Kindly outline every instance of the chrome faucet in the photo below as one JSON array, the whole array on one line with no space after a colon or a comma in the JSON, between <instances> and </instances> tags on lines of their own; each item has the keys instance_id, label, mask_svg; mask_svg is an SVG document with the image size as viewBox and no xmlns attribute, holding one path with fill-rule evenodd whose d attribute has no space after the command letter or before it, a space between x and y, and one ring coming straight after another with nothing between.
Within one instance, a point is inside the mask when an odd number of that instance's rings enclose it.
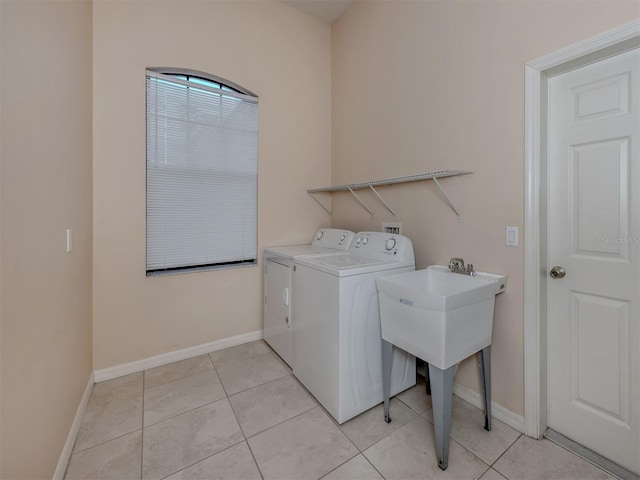
<instances>
[{"instance_id":1,"label":"chrome faucet","mask_svg":"<svg viewBox=\"0 0 640 480\"><path fill-rule=\"evenodd\" d=\"M463 259L459 257L454 257L450 259L449 265L449 269L452 273L456 273L474 276L476 275L473 264L467 264L466 267Z\"/></svg>"}]
</instances>

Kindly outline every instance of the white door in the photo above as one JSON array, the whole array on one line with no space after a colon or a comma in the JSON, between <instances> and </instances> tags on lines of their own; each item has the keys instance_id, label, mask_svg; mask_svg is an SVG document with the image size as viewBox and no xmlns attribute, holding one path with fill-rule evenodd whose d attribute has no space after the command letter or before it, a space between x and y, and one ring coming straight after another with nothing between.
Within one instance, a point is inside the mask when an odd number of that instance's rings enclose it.
<instances>
[{"instance_id":1,"label":"white door","mask_svg":"<svg viewBox=\"0 0 640 480\"><path fill-rule=\"evenodd\" d=\"M566 276L560 271L548 279L549 427L635 473L640 473L640 309L640 123L639 118L640 50L636 49L549 79L549 172L548 265L564 267Z\"/></svg>"}]
</instances>

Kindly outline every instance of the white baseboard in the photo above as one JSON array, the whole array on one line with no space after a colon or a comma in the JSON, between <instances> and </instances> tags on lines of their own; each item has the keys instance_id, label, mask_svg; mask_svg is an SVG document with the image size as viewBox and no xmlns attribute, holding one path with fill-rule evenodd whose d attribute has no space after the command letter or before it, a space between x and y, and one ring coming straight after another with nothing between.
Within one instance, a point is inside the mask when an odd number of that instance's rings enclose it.
<instances>
[{"instance_id":1,"label":"white baseboard","mask_svg":"<svg viewBox=\"0 0 640 480\"><path fill-rule=\"evenodd\" d=\"M263 339L263 330L256 331L225 338L207 343L150 357L132 362L94 371L94 378L97 383L134 373L138 373L148 369L205 354L215 351L249 342Z\"/></svg>"},{"instance_id":2,"label":"white baseboard","mask_svg":"<svg viewBox=\"0 0 640 480\"><path fill-rule=\"evenodd\" d=\"M92 373L89 378L88 382L78 407L66 441L60 456L59 461L53 475L53 480L63 480L75 443L80 427L94 383L94 374Z\"/></svg>"},{"instance_id":3,"label":"white baseboard","mask_svg":"<svg viewBox=\"0 0 640 480\"><path fill-rule=\"evenodd\" d=\"M491 412L493 417L522 433L524 433L524 417L509 410L496 402L492 401L491 404ZM453 392L455 395L477 407L483 410L483 397L478 393L465 387L458 383L454 383Z\"/></svg>"}]
</instances>

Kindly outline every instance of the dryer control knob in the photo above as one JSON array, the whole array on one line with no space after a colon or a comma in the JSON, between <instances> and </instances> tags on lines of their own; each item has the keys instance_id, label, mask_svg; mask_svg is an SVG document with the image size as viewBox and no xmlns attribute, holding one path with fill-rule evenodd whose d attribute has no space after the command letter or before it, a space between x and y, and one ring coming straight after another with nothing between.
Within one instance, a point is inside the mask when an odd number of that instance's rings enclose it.
<instances>
[{"instance_id":1,"label":"dryer control knob","mask_svg":"<svg viewBox=\"0 0 640 480\"><path fill-rule=\"evenodd\" d=\"M396 239L392 237L386 241L385 246L386 250L392 250L396 245Z\"/></svg>"},{"instance_id":2,"label":"dryer control knob","mask_svg":"<svg viewBox=\"0 0 640 480\"><path fill-rule=\"evenodd\" d=\"M363 237L360 236L356 237L356 243L359 244L361 243L362 239L362 238Z\"/></svg>"},{"instance_id":3,"label":"dryer control knob","mask_svg":"<svg viewBox=\"0 0 640 480\"><path fill-rule=\"evenodd\" d=\"M363 239L363 243L365 246L368 242L370 240L366 237L364 237Z\"/></svg>"},{"instance_id":4,"label":"dryer control knob","mask_svg":"<svg viewBox=\"0 0 640 480\"><path fill-rule=\"evenodd\" d=\"M344 241L346 237L346 235L342 234L344 235L341 235L340 241Z\"/></svg>"}]
</instances>

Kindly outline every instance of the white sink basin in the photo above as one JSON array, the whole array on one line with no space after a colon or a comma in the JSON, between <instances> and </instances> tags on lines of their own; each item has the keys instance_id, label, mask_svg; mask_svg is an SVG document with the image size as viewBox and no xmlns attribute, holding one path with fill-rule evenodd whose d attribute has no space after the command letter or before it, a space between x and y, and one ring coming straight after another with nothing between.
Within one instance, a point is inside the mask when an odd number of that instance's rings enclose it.
<instances>
[{"instance_id":1,"label":"white sink basin","mask_svg":"<svg viewBox=\"0 0 640 480\"><path fill-rule=\"evenodd\" d=\"M479 272L474 276L463 275L450 272L448 267L435 265L423 270L376 278L379 297L382 338L433 365L444 370L491 344L495 296L506 289L507 276Z\"/></svg>"}]
</instances>

